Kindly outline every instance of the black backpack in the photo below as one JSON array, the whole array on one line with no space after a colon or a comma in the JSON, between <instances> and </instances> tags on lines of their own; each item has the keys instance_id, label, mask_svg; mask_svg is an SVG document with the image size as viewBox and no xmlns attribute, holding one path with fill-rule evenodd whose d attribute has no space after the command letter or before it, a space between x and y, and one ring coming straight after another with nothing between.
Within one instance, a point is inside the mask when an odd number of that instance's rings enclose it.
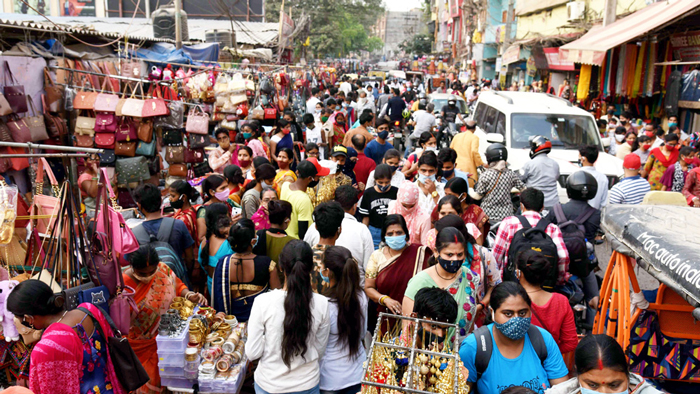
<instances>
[{"instance_id":1,"label":"black backpack","mask_svg":"<svg viewBox=\"0 0 700 394\"><path fill-rule=\"evenodd\" d=\"M554 213L563 237L570 259L569 272L574 275L578 276L582 279L590 274L591 270L591 266L586 243L585 230L583 225L597 210L589 205L575 220L568 220L563 211L561 204L556 204L553 208Z\"/></svg>"},{"instance_id":2,"label":"black backpack","mask_svg":"<svg viewBox=\"0 0 700 394\"><path fill-rule=\"evenodd\" d=\"M140 246L151 244L155 249L161 262L165 263L186 286L190 287L188 275L184 265L176 252L169 242L170 237L175 224L176 219L169 217L164 217L159 228L157 235L151 234L141 223L132 230Z\"/></svg>"},{"instance_id":3,"label":"black backpack","mask_svg":"<svg viewBox=\"0 0 700 394\"><path fill-rule=\"evenodd\" d=\"M492 355L493 345L493 339L488 326L482 326L474 331L477 346L475 358L475 367L477 374L477 382L488 367ZM548 355L548 351L541 332L535 325L531 324L528 330L528 334L531 343L543 366Z\"/></svg>"},{"instance_id":4,"label":"black backpack","mask_svg":"<svg viewBox=\"0 0 700 394\"><path fill-rule=\"evenodd\" d=\"M519 215L515 216L520 220L522 227L514 235L511 241L507 254L508 258L508 262L503 275L503 280L518 282L515 272L518 253L529 249L534 250L540 253L551 261L550 271L545 281L542 286L545 290L552 290L556 284L558 277L558 257L557 248L550 236L546 233L546 229L550 222L544 218L540 219L536 226L533 228L525 217Z\"/></svg>"}]
</instances>

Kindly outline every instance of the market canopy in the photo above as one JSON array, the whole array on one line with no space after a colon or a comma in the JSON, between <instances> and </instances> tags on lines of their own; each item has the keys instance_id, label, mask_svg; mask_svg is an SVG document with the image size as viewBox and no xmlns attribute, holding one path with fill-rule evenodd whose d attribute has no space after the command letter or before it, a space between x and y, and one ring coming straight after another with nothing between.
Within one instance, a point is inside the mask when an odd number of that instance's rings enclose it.
<instances>
[{"instance_id":1,"label":"market canopy","mask_svg":"<svg viewBox=\"0 0 700 394\"><path fill-rule=\"evenodd\" d=\"M577 63L596 65L602 65L607 51L676 20L677 18L686 16L700 6L700 0L666 0L649 5L640 10L605 27L601 25L596 26L579 39L560 47L560 52L562 59Z\"/></svg>"}]
</instances>

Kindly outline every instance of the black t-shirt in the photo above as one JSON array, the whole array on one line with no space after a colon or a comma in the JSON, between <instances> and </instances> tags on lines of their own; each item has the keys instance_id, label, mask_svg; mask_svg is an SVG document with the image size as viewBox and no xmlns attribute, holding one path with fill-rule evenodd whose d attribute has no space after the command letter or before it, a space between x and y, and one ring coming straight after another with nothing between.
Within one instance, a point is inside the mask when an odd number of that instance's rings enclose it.
<instances>
[{"instance_id":1,"label":"black t-shirt","mask_svg":"<svg viewBox=\"0 0 700 394\"><path fill-rule=\"evenodd\" d=\"M401 97L395 96L389 100L388 105L388 111L391 121L395 121L403 119L402 113L406 106L405 102Z\"/></svg>"},{"instance_id":2,"label":"black t-shirt","mask_svg":"<svg viewBox=\"0 0 700 394\"><path fill-rule=\"evenodd\" d=\"M383 193L378 192L374 187L365 191L359 209L359 213L364 217L369 215L369 225L378 228L382 228L384 220L388 213L388 206L391 201L396 200L397 196L398 188L391 186L387 192Z\"/></svg>"},{"instance_id":3,"label":"black t-shirt","mask_svg":"<svg viewBox=\"0 0 700 394\"><path fill-rule=\"evenodd\" d=\"M444 120L449 123L454 123L456 120L457 114L459 114L459 109L456 105L453 107L449 105L445 105L440 112L444 112Z\"/></svg>"}]
</instances>

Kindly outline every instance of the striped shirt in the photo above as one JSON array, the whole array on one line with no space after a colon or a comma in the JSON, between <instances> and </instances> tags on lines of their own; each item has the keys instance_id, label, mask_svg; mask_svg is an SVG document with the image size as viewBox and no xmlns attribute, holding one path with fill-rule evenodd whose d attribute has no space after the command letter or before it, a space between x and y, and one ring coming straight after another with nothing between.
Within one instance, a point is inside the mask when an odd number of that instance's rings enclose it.
<instances>
[{"instance_id":1,"label":"striped shirt","mask_svg":"<svg viewBox=\"0 0 700 394\"><path fill-rule=\"evenodd\" d=\"M647 180L638 175L628 178L624 178L610 189L609 194L609 204L640 204L643 200L644 196L650 191L650 185Z\"/></svg>"}]
</instances>

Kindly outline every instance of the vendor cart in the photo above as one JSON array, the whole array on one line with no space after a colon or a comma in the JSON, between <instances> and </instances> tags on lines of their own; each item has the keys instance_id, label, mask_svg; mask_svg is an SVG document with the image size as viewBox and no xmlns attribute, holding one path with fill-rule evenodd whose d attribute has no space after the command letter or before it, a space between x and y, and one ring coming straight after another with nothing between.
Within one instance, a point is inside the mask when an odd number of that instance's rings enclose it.
<instances>
[{"instance_id":1,"label":"vendor cart","mask_svg":"<svg viewBox=\"0 0 700 394\"><path fill-rule=\"evenodd\" d=\"M601 303L593 329L593 334L606 334L616 338L628 356L631 371L647 379L688 385L700 382L700 323L696 322L700 315L700 229L697 224L700 220L700 210L681 205L609 205L604 211L602 226L614 250L606 271L600 294ZM661 283L655 298L648 302L638 284L634 269L638 265ZM670 392L682 392L685 390L674 390Z\"/></svg>"}]
</instances>

